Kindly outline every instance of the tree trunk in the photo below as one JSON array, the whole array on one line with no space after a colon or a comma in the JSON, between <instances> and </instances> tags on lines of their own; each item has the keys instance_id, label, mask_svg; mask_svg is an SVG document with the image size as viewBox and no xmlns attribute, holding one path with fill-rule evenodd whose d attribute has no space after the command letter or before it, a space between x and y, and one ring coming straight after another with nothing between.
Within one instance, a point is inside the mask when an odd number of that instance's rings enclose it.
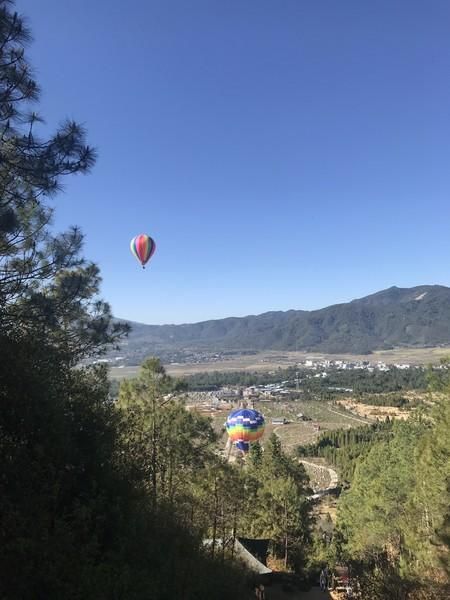
<instances>
[{"instance_id":1,"label":"tree trunk","mask_svg":"<svg viewBox=\"0 0 450 600\"><path fill-rule=\"evenodd\" d=\"M221 526L222 534L222 562L226 561L225 560L225 547L226 529L225 514L224 507L224 503L222 499L221 508L221 522L222 528Z\"/></svg>"},{"instance_id":2,"label":"tree trunk","mask_svg":"<svg viewBox=\"0 0 450 600\"><path fill-rule=\"evenodd\" d=\"M237 521L237 505L235 505L234 510L233 520L232 539L232 546L231 555L232 559L234 558L235 546L236 541Z\"/></svg>"},{"instance_id":3,"label":"tree trunk","mask_svg":"<svg viewBox=\"0 0 450 600\"><path fill-rule=\"evenodd\" d=\"M285 511L285 528L284 553L284 565L285 569L287 569L288 559L288 533L287 512L287 501L285 501L285 507L284 505Z\"/></svg>"},{"instance_id":4,"label":"tree trunk","mask_svg":"<svg viewBox=\"0 0 450 600\"><path fill-rule=\"evenodd\" d=\"M217 481L217 477L215 477L214 482L214 497L213 518L213 522L212 545L212 557L214 558L215 553L215 549L217 530L217 514L218 504Z\"/></svg>"},{"instance_id":5,"label":"tree trunk","mask_svg":"<svg viewBox=\"0 0 450 600\"><path fill-rule=\"evenodd\" d=\"M157 499L157 461L158 457L157 444L157 436L156 413L156 403L154 391L152 393L152 450L151 457L152 473L151 477L152 481L152 500L153 508L156 509Z\"/></svg>"}]
</instances>

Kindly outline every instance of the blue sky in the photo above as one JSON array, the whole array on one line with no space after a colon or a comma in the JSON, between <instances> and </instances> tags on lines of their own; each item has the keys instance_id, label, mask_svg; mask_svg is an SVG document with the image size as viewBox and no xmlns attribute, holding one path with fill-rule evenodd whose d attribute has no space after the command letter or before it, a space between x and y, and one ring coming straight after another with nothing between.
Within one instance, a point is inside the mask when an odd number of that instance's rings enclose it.
<instances>
[{"instance_id":1,"label":"blue sky","mask_svg":"<svg viewBox=\"0 0 450 600\"><path fill-rule=\"evenodd\" d=\"M28 53L43 89L40 111L52 127L68 116L87 125L89 142L99 149L99 161L91 175L65 181L65 193L57 197L56 228L78 223L86 235L85 254L100 265L103 276L102 293L118 316L149 323L184 322L294 308L311 309L349 300L393 285L410 286L428 283L450 284L450 3L446 0L421 1L299 0L104 0L17 0L17 9L28 16L35 40ZM144 231L156 239L157 251L146 271L141 270L129 251L129 239Z\"/></svg>"}]
</instances>

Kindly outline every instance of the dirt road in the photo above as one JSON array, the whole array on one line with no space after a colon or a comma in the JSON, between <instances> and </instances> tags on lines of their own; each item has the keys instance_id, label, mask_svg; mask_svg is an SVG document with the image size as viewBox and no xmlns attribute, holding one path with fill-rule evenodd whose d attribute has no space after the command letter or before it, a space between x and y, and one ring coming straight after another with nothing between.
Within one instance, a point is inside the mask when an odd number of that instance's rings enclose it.
<instances>
[{"instance_id":1,"label":"dirt road","mask_svg":"<svg viewBox=\"0 0 450 600\"><path fill-rule=\"evenodd\" d=\"M371 422L371 420L367 418L363 420L362 418L355 417L351 415L345 414L341 412L336 411L328 407L327 406L327 410L332 413L339 415L345 418L360 422L366 425L374 421L372 420Z\"/></svg>"},{"instance_id":2,"label":"dirt road","mask_svg":"<svg viewBox=\"0 0 450 600\"><path fill-rule=\"evenodd\" d=\"M274 585L266 588L266 600L331 600L332 596L327 592L322 592L319 587L315 587L308 591L289 592L289 593L283 591L280 585Z\"/></svg>"},{"instance_id":3,"label":"dirt road","mask_svg":"<svg viewBox=\"0 0 450 600\"><path fill-rule=\"evenodd\" d=\"M305 465L311 469L313 469L324 472L328 475L328 484L324 487L318 487L313 490L316 492L327 491L327 490L336 488L338 484L338 476L337 472L333 469L329 467L302 459L298 461Z\"/></svg>"}]
</instances>

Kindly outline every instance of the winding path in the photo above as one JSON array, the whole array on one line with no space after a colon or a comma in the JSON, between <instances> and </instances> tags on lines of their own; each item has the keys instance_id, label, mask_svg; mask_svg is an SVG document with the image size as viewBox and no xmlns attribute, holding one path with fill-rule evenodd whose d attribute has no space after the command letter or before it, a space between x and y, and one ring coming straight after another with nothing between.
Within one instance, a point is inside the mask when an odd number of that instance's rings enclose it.
<instances>
[{"instance_id":1,"label":"winding path","mask_svg":"<svg viewBox=\"0 0 450 600\"><path fill-rule=\"evenodd\" d=\"M345 418L354 420L362 423L367 425L371 423L372 422L368 419L364 419L352 416L332 409L328 407L327 406L327 410L330 412L338 415Z\"/></svg>"},{"instance_id":2,"label":"winding path","mask_svg":"<svg viewBox=\"0 0 450 600\"><path fill-rule=\"evenodd\" d=\"M299 462L310 467L310 468L325 471L327 472L330 480L329 484L325 487L321 488L314 488L314 495L310 497L315 500L320 496L325 495L333 490L337 487L339 479L336 471L330 467L311 462L306 460L300 459ZM273 433L279 437L278 430L288 426L285 425L274 428ZM289 444L294 446L296 444Z\"/></svg>"},{"instance_id":3,"label":"winding path","mask_svg":"<svg viewBox=\"0 0 450 600\"><path fill-rule=\"evenodd\" d=\"M314 463L306 460L300 459L299 463L300 462L305 465L307 465L315 469L327 471L330 478L330 482L328 486L324 488L320 488L313 490L316 492L321 492L323 493L335 488L338 484L338 476L337 472L333 469L329 467Z\"/></svg>"}]
</instances>

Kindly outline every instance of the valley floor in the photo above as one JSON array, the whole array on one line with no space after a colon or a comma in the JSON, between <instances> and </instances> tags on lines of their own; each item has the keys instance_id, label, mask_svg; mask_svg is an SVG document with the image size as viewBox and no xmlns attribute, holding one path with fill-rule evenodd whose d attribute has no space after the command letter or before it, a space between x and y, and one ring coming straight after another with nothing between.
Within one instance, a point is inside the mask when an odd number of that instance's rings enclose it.
<instances>
[{"instance_id":1,"label":"valley floor","mask_svg":"<svg viewBox=\"0 0 450 600\"><path fill-rule=\"evenodd\" d=\"M436 347L434 348L401 348L383 351L376 351L368 355L336 354L328 354L320 353L268 351L221 360L215 362L171 364L166 365L167 372L171 375L179 377L202 372L219 371L269 371L279 367L284 368L291 366L309 359L321 359L354 361L365 360L375 363L379 361L389 364L402 363L408 363L412 365L426 365L432 363L438 363L440 359L449 355L450 347ZM138 365L129 367L111 368L110 375L112 379L119 379L136 376L139 370Z\"/></svg>"}]
</instances>

